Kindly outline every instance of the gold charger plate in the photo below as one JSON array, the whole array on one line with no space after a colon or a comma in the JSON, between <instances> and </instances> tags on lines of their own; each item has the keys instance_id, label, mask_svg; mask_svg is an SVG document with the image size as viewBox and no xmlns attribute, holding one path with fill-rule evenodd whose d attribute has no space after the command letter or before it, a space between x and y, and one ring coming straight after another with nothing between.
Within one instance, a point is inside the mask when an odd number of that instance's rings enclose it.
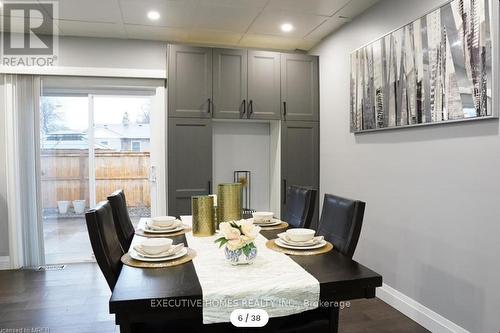
<instances>
[{"instance_id":1,"label":"gold charger plate","mask_svg":"<svg viewBox=\"0 0 500 333\"><path fill-rule=\"evenodd\" d=\"M284 254L303 256L323 254L328 252L332 250L333 248L333 244L327 241L325 246L322 247L317 249L303 250L297 250L293 249L283 248L279 246L275 243L275 239L274 239L266 241L266 245L267 247L277 252L286 253Z\"/></svg>"},{"instance_id":2,"label":"gold charger plate","mask_svg":"<svg viewBox=\"0 0 500 333\"><path fill-rule=\"evenodd\" d=\"M262 231L275 230L285 229L289 227L289 224L287 222L283 222L283 220L280 224L272 226L267 227L265 226L260 225Z\"/></svg>"},{"instance_id":3,"label":"gold charger plate","mask_svg":"<svg viewBox=\"0 0 500 333\"><path fill-rule=\"evenodd\" d=\"M188 251L187 254L182 257L173 260L160 262L145 262L133 259L128 253L124 254L121 258L122 263L128 266L139 268L162 268L178 266L191 261L196 255L196 251L190 248L187 248Z\"/></svg>"},{"instance_id":4,"label":"gold charger plate","mask_svg":"<svg viewBox=\"0 0 500 333\"><path fill-rule=\"evenodd\" d=\"M147 233L145 232L141 229L136 229L135 234L143 237L154 238L167 238L179 236L191 231L193 229L190 227L185 227L184 229L176 232L170 233Z\"/></svg>"}]
</instances>

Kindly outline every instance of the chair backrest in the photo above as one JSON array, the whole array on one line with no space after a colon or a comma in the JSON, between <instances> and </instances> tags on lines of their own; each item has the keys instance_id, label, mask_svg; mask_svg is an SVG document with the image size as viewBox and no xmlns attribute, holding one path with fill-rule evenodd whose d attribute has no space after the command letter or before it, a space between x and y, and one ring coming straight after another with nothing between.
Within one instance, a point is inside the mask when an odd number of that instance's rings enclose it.
<instances>
[{"instance_id":1,"label":"chair backrest","mask_svg":"<svg viewBox=\"0 0 500 333\"><path fill-rule=\"evenodd\" d=\"M118 190L109 196L108 195L108 200L111 204L115 226L119 240L124 252L128 252L131 242L135 232L134 228L132 223L127 209L125 195L123 190Z\"/></svg>"},{"instance_id":2,"label":"chair backrest","mask_svg":"<svg viewBox=\"0 0 500 333\"><path fill-rule=\"evenodd\" d=\"M124 253L117 236L111 207L108 201L100 203L95 209L89 210L86 214L86 219L87 227L93 251L98 264L111 290L113 290L122 267L121 258Z\"/></svg>"},{"instance_id":3,"label":"chair backrest","mask_svg":"<svg viewBox=\"0 0 500 333\"><path fill-rule=\"evenodd\" d=\"M314 213L316 194L316 190L295 186L290 186L287 191L286 208L284 215L285 221L293 228L309 228L311 224Z\"/></svg>"},{"instance_id":4,"label":"chair backrest","mask_svg":"<svg viewBox=\"0 0 500 333\"><path fill-rule=\"evenodd\" d=\"M359 239L364 215L365 203L361 201L352 200L329 194L325 194L322 212L318 229L318 234L324 236L326 240L330 241L338 251L351 258L355 251Z\"/></svg>"}]
</instances>

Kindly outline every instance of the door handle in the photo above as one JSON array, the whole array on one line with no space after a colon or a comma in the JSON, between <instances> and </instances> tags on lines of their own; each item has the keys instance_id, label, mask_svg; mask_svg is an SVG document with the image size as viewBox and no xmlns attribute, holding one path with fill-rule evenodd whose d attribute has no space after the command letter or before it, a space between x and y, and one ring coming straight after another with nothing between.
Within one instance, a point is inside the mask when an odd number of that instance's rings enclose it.
<instances>
[{"instance_id":1,"label":"door handle","mask_svg":"<svg viewBox=\"0 0 500 333\"><path fill-rule=\"evenodd\" d=\"M287 187L287 183L286 179L283 179L283 190L284 188L283 193L284 191L283 196L283 204L286 204Z\"/></svg>"},{"instance_id":2,"label":"door handle","mask_svg":"<svg viewBox=\"0 0 500 333\"><path fill-rule=\"evenodd\" d=\"M246 99L243 99L242 104L242 108L243 106L242 111L242 118L246 113Z\"/></svg>"},{"instance_id":3,"label":"door handle","mask_svg":"<svg viewBox=\"0 0 500 333\"><path fill-rule=\"evenodd\" d=\"M210 179L208 182L208 194L210 195L212 191L211 188L212 188Z\"/></svg>"},{"instance_id":4,"label":"door handle","mask_svg":"<svg viewBox=\"0 0 500 333\"><path fill-rule=\"evenodd\" d=\"M208 98L208 111L207 111L210 115L211 111L211 98Z\"/></svg>"},{"instance_id":5,"label":"door handle","mask_svg":"<svg viewBox=\"0 0 500 333\"><path fill-rule=\"evenodd\" d=\"M149 178L148 180L153 183L156 183L157 181L156 171L156 167L154 166L150 166Z\"/></svg>"},{"instance_id":6,"label":"door handle","mask_svg":"<svg viewBox=\"0 0 500 333\"><path fill-rule=\"evenodd\" d=\"M286 101L283 101L283 116L286 117L287 113L287 106Z\"/></svg>"},{"instance_id":7,"label":"door handle","mask_svg":"<svg viewBox=\"0 0 500 333\"><path fill-rule=\"evenodd\" d=\"M253 113L253 100L250 100L248 104L248 118L250 118Z\"/></svg>"}]
</instances>

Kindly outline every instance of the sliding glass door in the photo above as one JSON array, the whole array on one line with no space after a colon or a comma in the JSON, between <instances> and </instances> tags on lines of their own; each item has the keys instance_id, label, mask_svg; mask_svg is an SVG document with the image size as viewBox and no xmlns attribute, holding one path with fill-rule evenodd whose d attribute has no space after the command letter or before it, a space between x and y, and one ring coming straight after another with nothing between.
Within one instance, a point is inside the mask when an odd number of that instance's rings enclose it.
<instances>
[{"instance_id":1,"label":"sliding glass door","mask_svg":"<svg viewBox=\"0 0 500 333\"><path fill-rule=\"evenodd\" d=\"M63 87L56 89L46 89L41 99L40 118L40 185L40 196L45 249L45 263L52 264L94 260L86 227L84 214L86 210L94 206L116 190L121 189L125 191L129 213L134 224L138 222L139 218L164 213L165 209L158 197L158 185L164 182L162 175L156 171L164 166L164 129L160 124L164 123L162 104L163 97L161 89L130 90L121 88L116 90L108 83L105 89L97 89L91 86L86 91L85 86L67 90Z\"/></svg>"}]
</instances>

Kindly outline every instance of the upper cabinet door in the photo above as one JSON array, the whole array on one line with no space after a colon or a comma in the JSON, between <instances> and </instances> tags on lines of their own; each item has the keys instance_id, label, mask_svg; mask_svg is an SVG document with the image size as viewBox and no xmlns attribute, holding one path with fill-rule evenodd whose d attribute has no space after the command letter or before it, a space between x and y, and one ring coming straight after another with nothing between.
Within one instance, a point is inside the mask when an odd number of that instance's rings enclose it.
<instances>
[{"instance_id":1,"label":"upper cabinet door","mask_svg":"<svg viewBox=\"0 0 500 333\"><path fill-rule=\"evenodd\" d=\"M212 49L208 48L194 47L179 45L169 45L168 64L168 113L170 117L185 117L210 118L212 111Z\"/></svg>"},{"instance_id":2,"label":"upper cabinet door","mask_svg":"<svg viewBox=\"0 0 500 333\"><path fill-rule=\"evenodd\" d=\"M246 106L247 100L247 50L239 49L214 49L213 52L213 113L214 118L231 119L239 119L247 116L247 110Z\"/></svg>"},{"instance_id":3,"label":"upper cabinet door","mask_svg":"<svg viewBox=\"0 0 500 333\"><path fill-rule=\"evenodd\" d=\"M248 50L248 95L247 112L248 118L255 119L281 119L280 110L280 53L264 51L260 51Z\"/></svg>"},{"instance_id":4,"label":"upper cabinet door","mask_svg":"<svg viewBox=\"0 0 500 333\"><path fill-rule=\"evenodd\" d=\"M284 120L294 120L319 121L318 61L318 57L298 54L281 54L281 99L282 97L281 109Z\"/></svg>"}]
</instances>

